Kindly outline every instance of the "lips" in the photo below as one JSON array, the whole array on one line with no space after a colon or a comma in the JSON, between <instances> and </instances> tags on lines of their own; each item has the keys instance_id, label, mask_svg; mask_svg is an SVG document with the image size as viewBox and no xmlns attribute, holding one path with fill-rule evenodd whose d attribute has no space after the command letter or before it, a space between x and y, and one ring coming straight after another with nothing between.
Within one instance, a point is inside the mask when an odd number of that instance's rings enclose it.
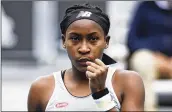
<instances>
[{"instance_id":1,"label":"lips","mask_svg":"<svg viewBox=\"0 0 172 112\"><path fill-rule=\"evenodd\" d=\"M81 58L76 62L80 64L79 65L83 66L87 66L86 62L88 61L92 61L90 59L86 58Z\"/></svg>"}]
</instances>

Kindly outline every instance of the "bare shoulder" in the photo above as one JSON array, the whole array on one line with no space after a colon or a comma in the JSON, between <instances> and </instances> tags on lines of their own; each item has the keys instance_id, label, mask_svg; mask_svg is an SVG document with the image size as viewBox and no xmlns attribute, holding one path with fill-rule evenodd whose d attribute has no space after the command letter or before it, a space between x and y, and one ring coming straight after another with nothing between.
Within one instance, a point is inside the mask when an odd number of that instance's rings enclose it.
<instances>
[{"instance_id":1,"label":"bare shoulder","mask_svg":"<svg viewBox=\"0 0 172 112\"><path fill-rule=\"evenodd\" d=\"M122 88L125 90L132 89L138 89L141 88L139 89L143 88L144 90L144 86L143 81L140 75L138 75L140 74L134 71L128 70L116 70L115 74L116 74L119 80L123 86Z\"/></svg>"},{"instance_id":2,"label":"bare shoulder","mask_svg":"<svg viewBox=\"0 0 172 112\"><path fill-rule=\"evenodd\" d=\"M53 75L45 75L47 76L43 76L39 77L34 81L33 82L31 85L30 92L32 92L38 96L42 99L44 99L44 97L48 94L49 90L51 92L53 89L55 84L54 83L54 79ZM40 93L41 91L41 95Z\"/></svg>"},{"instance_id":3,"label":"bare shoulder","mask_svg":"<svg viewBox=\"0 0 172 112\"><path fill-rule=\"evenodd\" d=\"M35 81L34 80L31 86L32 87L38 89L42 89L46 88L51 85L52 87L51 83L52 84L54 80L54 78L52 74L44 76L42 76L38 77Z\"/></svg>"},{"instance_id":4,"label":"bare shoulder","mask_svg":"<svg viewBox=\"0 0 172 112\"><path fill-rule=\"evenodd\" d=\"M53 75L45 75L47 76L42 76L38 78L34 81L32 83L29 91L28 98L28 110L40 110L44 109L44 104L49 97L53 90L54 86L54 79Z\"/></svg>"},{"instance_id":5,"label":"bare shoulder","mask_svg":"<svg viewBox=\"0 0 172 112\"><path fill-rule=\"evenodd\" d=\"M115 76L116 74L118 78L123 82L124 82L124 85L128 85L130 83L139 83L137 82L143 83L141 76L136 72L135 71L127 70L122 70L118 69L117 71L116 69Z\"/></svg>"},{"instance_id":6,"label":"bare shoulder","mask_svg":"<svg viewBox=\"0 0 172 112\"><path fill-rule=\"evenodd\" d=\"M115 73L116 76L118 80L119 83L120 81L120 88L122 88L123 97L121 109L122 111L124 110L128 110L128 111L130 110L134 111L132 110L138 111L138 110L142 111L144 110L144 106L145 92L144 85L141 77L137 72L128 70L117 70Z\"/></svg>"}]
</instances>

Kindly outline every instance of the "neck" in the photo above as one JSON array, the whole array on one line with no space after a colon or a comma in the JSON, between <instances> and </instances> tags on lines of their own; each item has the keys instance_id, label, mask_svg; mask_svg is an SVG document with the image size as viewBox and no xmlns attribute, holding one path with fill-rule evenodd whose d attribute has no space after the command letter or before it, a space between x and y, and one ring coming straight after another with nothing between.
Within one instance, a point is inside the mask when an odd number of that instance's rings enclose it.
<instances>
[{"instance_id":1,"label":"neck","mask_svg":"<svg viewBox=\"0 0 172 112\"><path fill-rule=\"evenodd\" d=\"M80 83L80 82L84 83L88 83L89 81L86 76L86 72L82 72L77 69L72 65L72 69L71 70L72 74L72 78L75 82Z\"/></svg>"}]
</instances>

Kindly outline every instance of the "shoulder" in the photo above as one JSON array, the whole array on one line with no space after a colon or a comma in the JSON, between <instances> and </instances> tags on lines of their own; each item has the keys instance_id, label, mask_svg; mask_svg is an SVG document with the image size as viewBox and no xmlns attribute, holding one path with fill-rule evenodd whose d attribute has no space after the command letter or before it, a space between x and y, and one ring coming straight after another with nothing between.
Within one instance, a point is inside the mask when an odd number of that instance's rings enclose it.
<instances>
[{"instance_id":1,"label":"shoulder","mask_svg":"<svg viewBox=\"0 0 172 112\"><path fill-rule=\"evenodd\" d=\"M32 82L29 92L29 98L36 100L34 101L39 100L39 102L42 98L43 99L48 92L48 91L53 89L54 87L54 79L53 75L45 75L47 76L42 76L37 78L36 80Z\"/></svg>"},{"instance_id":2,"label":"shoulder","mask_svg":"<svg viewBox=\"0 0 172 112\"><path fill-rule=\"evenodd\" d=\"M55 85L55 79L54 75L55 73L57 77L58 74L56 74L62 72L60 71L56 72L55 72L51 74L43 76L38 77L37 79L32 82L31 87L30 89L34 91L36 91L40 92L41 91L46 93L50 90L54 89Z\"/></svg>"},{"instance_id":3,"label":"shoulder","mask_svg":"<svg viewBox=\"0 0 172 112\"><path fill-rule=\"evenodd\" d=\"M121 82L122 82L124 87L133 86L138 86L143 84L142 78L141 77L137 72L128 70L118 70L120 69L116 70L115 74L116 76L116 78L117 76L120 81ZM138 84L140 85L137 85Z\"/></svg>"},{"instance_id":4,"label":"shoulder","mask_svg":"<svg viewBox=\"0 0 172 112\"><path fill-rule=\"evenodd\" d=\"M134 71L124 70L117 70L115 74L117 78L119 83L120 83L120 85L118 84L120 86L122 95L121 98L122 96L122 109L120 110L142 110L143 112L144 108L145 92L144 85L141 77L138 73ZM115 82L114 79L113 81Z\"/></svg>"},{"instance_id":5,"label":"shoulder","mask_svg":"<svg viewBox=\"0 0 172 112\"><path fill-rule=\"evenodd\" d=\"M54 87L54 79L53 75L46 75L48 76L43 76L39 77L34 81L32 83L29 91L28 98L28 110L42 110L42 104L46 101L48 96L49 96L49 93L51 93Z\"/></svg>"},{"instance_id":6,"label":"shoulder","mask_svg":"<svg viewBox=\"0 0 172 112\"><path fill-rule=\"evenodd\" d=\"M35 81L32 82L31 87L32 88L38 90L36 89L40 90L43 90L47 88L47 87L51 85L51 87L54 81L54 77L51 73L50 75L42 76L38 77Z\"/></svg>"},{"instance_id":7,"label":"shoulder","mask_svg":"<svg viewBox=\"0 0 172 112\"><path fill-rule=\"evenodd\" d=\"M125 70L117 69L115 73L120 77L121 77L125 79L130 79L137 78L141 79L140 75L136 72L134 71L129 70Z\"/></svg>"},{"instance_id":8,"label":"shoulder","mask_svg":"<svg viewBox=\"0 0 172 112\"><path fill-rule=\"evenodd\" d=\"M138 97L143 99L144 97L145 92L144 85L143 81L141 77L137 72L128 70L116 70L115 75L116 80L114 79L113 78L113 83L115 83L115 81L118 80L118 82L122 91L122 93L126 96L138 96Z\"/></svg>"}]
</instances>

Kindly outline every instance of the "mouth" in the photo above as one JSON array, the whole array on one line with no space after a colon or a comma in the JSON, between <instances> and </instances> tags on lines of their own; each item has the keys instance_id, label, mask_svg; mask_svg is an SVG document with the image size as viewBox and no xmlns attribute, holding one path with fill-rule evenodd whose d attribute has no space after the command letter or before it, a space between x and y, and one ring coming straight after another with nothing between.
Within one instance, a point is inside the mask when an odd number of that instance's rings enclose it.
<instances>
[{"instance_id":1,"label":"mouth","mask_svg":"<svg viewBox=\"0 0 172 112\"><path fill-rule=\"evenodd\" d=\"M91 59L87 58L79 58L81 59L77 60L77 63L81 66L87 66L86 62L89 61L91 61Z\"/></svg>"}]
</instances>

